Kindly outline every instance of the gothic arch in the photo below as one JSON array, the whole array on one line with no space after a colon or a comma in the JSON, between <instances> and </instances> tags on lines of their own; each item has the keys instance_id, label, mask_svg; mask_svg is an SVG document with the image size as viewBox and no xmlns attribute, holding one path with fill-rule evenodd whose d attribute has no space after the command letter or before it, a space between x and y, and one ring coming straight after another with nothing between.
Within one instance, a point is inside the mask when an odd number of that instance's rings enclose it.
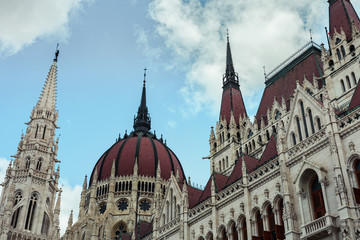
<instances>
[{"instance_id":1,"label":"gothic arch","mask_svg":"<svg viewBox=\"0 0 360 240\"><path fill-rule=\"evenodd\" d=\"M272 204L270 200L265 200L263 204L262 203L262 207L260 211L260 212L264 212L269 205L271 208Z\"/></svg>"},{"instance_id":2,"label":"gothic arch","mask_svg":"<svg viewBox=\"0 0 360 240\"><path fill-rule=\"evenodd\" d=\"M214 240L214 239L212 231L209 231L207 234L205 239L208 240Z\"/></svg>"},{"instance_id":3,"label":"gothic arch","mask_svg":"<svg viewBox=\"0 0 360 240\"><path fill-rule=\"evenodd\" d=\"M223 224L219 226L218 231L218 239L224 240L228 240L227 235L227 229L225 225Z\"/></svg>"},{"instance_id":4,"label":"gothic arch","mask_svg":"<svg viewBox=\"0 0 360 240\"><path fill-rule=\"evenodd\" d=\"M120 221L115 224L114 225L111 232L111 238L114 239L117 237L118 237L122 234L127 233L127 225L124 221Z\"/></svg>"}]
</instances>

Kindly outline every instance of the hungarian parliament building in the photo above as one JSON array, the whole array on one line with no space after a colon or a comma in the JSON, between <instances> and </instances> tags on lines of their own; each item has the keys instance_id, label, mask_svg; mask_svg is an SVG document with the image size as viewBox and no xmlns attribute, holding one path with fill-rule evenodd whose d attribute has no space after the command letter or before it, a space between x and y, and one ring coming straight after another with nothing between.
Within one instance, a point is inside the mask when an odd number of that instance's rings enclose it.
<instances>
[{"instance_id":1,"label":"hungarian parliament building","mask_svg":"<svg viewBox=\"0 0 360 240\"><path fill-rule=\"evenodd\" d=\"M360 238L360 26L360 19L350 0L329 0L328 50L323 44L319 45L311 40L272 71L266 75L265 88L254 119L250 120L243 100L238 73L234 69L229 36L224 46L225 74L218 79L223 82L219 120L210 128L209 145L210 176L203 190L193 186L185 175L180 161L163 139L151 131L151 120L147 105L145 78L143 84L140 103L133 125L132 132L121 137L94 163L93 171L84 179L77 222L71 212L65 233L60 237L59 219L62 191L59 184L58 140L55 136L58 117L56 101L58 50L53 61L39 99L32 111L25 132L21 137L16 152L6 172L0 202L0 240L108 240L112 239L201 240L339 239L355 240Z\"/></svg>"}]
</instances>

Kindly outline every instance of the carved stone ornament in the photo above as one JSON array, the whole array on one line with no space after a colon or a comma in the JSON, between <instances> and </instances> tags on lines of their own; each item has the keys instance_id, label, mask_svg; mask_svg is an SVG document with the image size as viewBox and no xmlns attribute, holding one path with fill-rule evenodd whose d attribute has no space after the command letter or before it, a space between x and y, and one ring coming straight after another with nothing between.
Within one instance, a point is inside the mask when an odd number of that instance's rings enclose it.
<instances>
[{"instance_id":1,"label":"carved stone ornament","mask_svg":"<svg viewBox=\"0 0 360 240\"><path fill-rule=\"evenodd\" d=\"M349 147L350 151L354 152L355 150L355 145L351 140L349 143Z\"/></svg>"},{"instance_id":2,"label":"carved stone ornament","mask_svg":"<svg viewBox=\"0 0 360 240\"><path fill-rule=\"evenodd\" d=\"M244 203L242 201L240 204L240 211L243 212L244 212Z\"/></svg>"},{"instance_id":3,"label":"carved stone ornament","mask_svg":"<svg viewBox=\"0 0 360 240\"><path fill-rule=\"evenodd\" d=\"M269 190L266 188L264 191L265 198L268 199L269 199Z\"/></svg>"},{"instance_id":4,"label":"carved stone ornament","mask_svg":"<svg viewBox=\"0 0 360 240\"><path fill-rule=\"evenodd\" d=\"M258 205L258 198L256 194L253 198L253 203L254 205Z\"/></svg>"}]
</instances>

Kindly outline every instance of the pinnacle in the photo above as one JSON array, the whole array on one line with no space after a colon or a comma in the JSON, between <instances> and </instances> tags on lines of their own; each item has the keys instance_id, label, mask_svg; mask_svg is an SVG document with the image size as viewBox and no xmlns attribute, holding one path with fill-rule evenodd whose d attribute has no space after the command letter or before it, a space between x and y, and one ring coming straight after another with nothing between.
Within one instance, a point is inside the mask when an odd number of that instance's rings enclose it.
<instances>
[{"instance_id":1,"label":"pinnacle","mask_svg":"<svg viewBox=\"0 0 360 240\"><path fill-rule=\"evenodd\" d=\"M51 66L45 83L41 94L37 104L36 107L37 110L46 110L50 111L55 112L56 108L56 97L57 77L57 61L54 60L53 64Z\"/></svg>"}]
</instances>

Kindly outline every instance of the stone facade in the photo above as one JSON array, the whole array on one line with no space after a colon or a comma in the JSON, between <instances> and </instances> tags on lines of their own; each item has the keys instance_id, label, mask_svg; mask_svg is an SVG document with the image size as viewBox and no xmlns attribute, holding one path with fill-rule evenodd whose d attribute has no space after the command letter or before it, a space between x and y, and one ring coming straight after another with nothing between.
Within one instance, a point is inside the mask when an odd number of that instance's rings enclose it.
<instances>
[{"instance_id":1,"label":"stone facade","mask_svg":"<svg viewBox=\"0 0 360 240\"><path fill-rule=\"evenodd\" d=\"M302 239L360 239L360 131L360 21L349 0L329 0L330 18L329 50L311 41L266 76L265 89L258 111L253 121L248 117L241 94L239 77L233 66L229 38L227 44L226 71L223 78L223 93L219 120L210 131L209 146L210 177L204 189L198 189L184 179L178 168L157 166L154 175L149 177L140 173L140 154L155 155L156 164L160 158L152 151L138 149L144 135L150 138L155 150L155 142L163 142L150 132L150 119L147 111L144 85L142 98L133 132L117 142L130 141L134 137L138 138L134 163L130 168L131 175L119 175L117 168L119 157L106 167L112 171L106 177L97 175L103 173L101 159L96 165L89 181L85 178L81 198L78 222L74 222L71 213L65 235L61 239L73 240L96 239L181 239L185 240ZM27 133L22 137L14 163L9 167L5 181L0 210L1 239L22 239L26 233L25 239L58 239L58 215L60 208L60 195L54 207L56 192L62 193L57 187L59 171L55 172L57 144L54 140L57 115L54 108L55 103L42 105L44 97L54 94L43 94L32 114ZM33 193L39 203L30 230L25 215L29 215ZM57 68L55 60L44 88L45 93ZM45 213L49 218L50 226L44 230ZM43 161L39 170L36 161L40 156ZM14 218L18 219L17 226L13 226ZM162 177L165 171L169 177ZM24 211L17 212L23 206Z\"/></svg>"},{"instance_id":2,"label":"stone facade","mask_svg":"<svg viewBox=\"0 0 360 240\"><path fill-rule=\"evenodd\" d=\"M17 153L13 156L14 160L10 164L7 170L2 191L0 209L0 240L21 239L60 239L59 218L60 211L61 189L58 188L59 168L57 157L58 145L58 138L55 142L55 132L58 127L57 125L58 113L56 109L56 93L57 55L50 69L50 70L40 98L37 104L34 108L31 114L26 133L22 135L18 147Z\"/></svg>"}]
</instances>

